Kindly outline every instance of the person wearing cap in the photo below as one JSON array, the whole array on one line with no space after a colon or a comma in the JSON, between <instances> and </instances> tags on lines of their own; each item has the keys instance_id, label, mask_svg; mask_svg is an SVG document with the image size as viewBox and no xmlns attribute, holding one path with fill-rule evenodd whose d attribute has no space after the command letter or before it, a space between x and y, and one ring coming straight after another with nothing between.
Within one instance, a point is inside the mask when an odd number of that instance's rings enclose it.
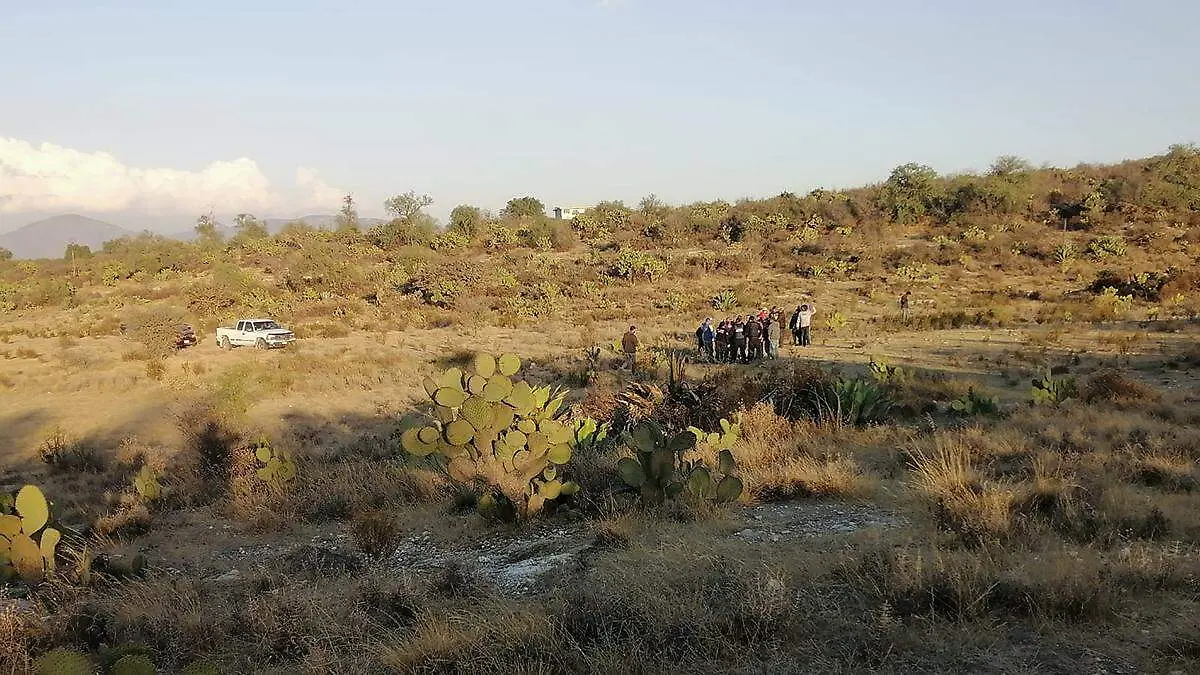
<instances>
[{"instance_id":1,"label":"person wearing cap","mask_svg":"<svg viewBox=\"0 0 1200 675\"><path fill-rule=\"evenodd\" d=\"M625 360L624 367L627 367L631 373L635 371L636 367L636 356L639 345L639 340L637 334L637 327L632 324L622 338L621 342L622 350L625 356Z\"/></svg>"}]
</instances>

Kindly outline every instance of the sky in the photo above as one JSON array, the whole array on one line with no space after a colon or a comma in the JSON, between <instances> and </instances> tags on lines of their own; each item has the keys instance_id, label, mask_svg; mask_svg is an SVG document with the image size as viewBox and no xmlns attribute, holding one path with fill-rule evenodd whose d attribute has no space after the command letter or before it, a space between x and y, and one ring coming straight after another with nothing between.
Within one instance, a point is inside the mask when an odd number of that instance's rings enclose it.
<instances>
[{"instance_id":1,"label":"sky","mask_svg":"<svg viewBox=\"0 0 1200 675\"><path fill-rule=\"evenodd\" d=\"M1200 141L1200 3L1193 0L1011 0L1000 2L857 0L286 0L0 1L0 231L65 211L166 231L184 228L203 212L284 217L337 211L341 194L353 193L363 215L381 215L386 197L409 190L432 195L438 217L462 202L497 210L511 197L532 194L552 208L618 198L632 204L651 192L672 204L854 186L883 180L893 166L915 160L945 172L985 169L999 154L1016 154L1038 164L1071 165L1159 154L1173 143Z\"/></svg>"}]
</instances>

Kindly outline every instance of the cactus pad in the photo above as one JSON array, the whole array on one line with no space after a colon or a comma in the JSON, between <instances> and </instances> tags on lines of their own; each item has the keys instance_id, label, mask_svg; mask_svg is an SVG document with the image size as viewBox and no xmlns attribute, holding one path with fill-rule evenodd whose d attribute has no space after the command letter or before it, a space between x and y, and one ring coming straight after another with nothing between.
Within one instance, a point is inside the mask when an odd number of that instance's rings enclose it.
<instances>
[{"instance_id":1,"label":"cactus pad","mask_svg":"<svg viewBox=\"0 0 1200 675\"><path fill-rule=\"evenodd\" d=\"M74 649L62 648L57 648L44 654L35 661L33 672L39 675L91 675L94 671L94 667L87 655Z\"/></svg>"},{"instance_id":2,"label":"cactus pad","mask_svg":"<svg viewBox=\"0 0 1200 675\"><path fill-rule=\"evenodd\" d=\"M557 465L567 464L570 460L572 456L571 446L566 443L561 443L556 445L551 446L547 453L547 457L550 462Z\"/></svg>"},{"instance_id":3,"label":"cactus pad","mask_svg":"<svg viewBox=\"0 0 1200 675\"><path fill-rule=\"evenodd\" d=\"M497 368L500 373L505 376L510 377L514 375L520 370L521 362L519 358L512 354L504 354L497 360Z\"/></svg>"},{"instance_id":4,"label":"cactus pad","mask_svg":"<svg viewBox=\"0 0 1200 675\"><path fill-rule=\"evenodd\" d=\"M49 514L48 503L40 489L33 485L26 485L19 490L15 499L14 506L22 522L22 530L28 535L32 536L48 522Z\"/></svg>"},{"instance_id":5,"label":"cactus pad","mask_svg":"<svg viewBox=\"0 0 1200 675\"><path fill-rule=\"evenodd\" d=\"M23 580L27 583L34 584L40 582L44 577L45 568L40 546L28 535L22 532L12 538L9 549L10 563Z\"/></svg>"},{"instance_id":6,"label":"cactus pad","mask_svg":"<svg viewBox=\"0 0 1200 675\"><path fill-rule=\"evenodd\" d=\"M446 441L453 445L461 446L471 441L474 435L474 429L470 423L463 419L459 419L446 426Z\"/></svg>"},{"instance_id":7,"label":"cactus pad","mask_svg":"<svg viewBox=\"0 0 1200 675\"><path fill-rule=\"evenodd\" d=\"M743 483L737 476L725 476L718 484L716 490L716 499L720 502L731 502L737 500L743 492Z\"/></svg>"},{"instance_id":8,"label":"cactus pad","mask_svg":"<svg viewBox=\"0 0 1200 675\"><path fill-rule=\"evenodd\" d=\"M6 539L10 539L21 532L22 528L22 522L19 516L7 515L0 515L0 536Z\"/></svg>"},{"instance_id":9,"label":"cactus pad","mask_svg":"<svg viewBox=\"0 0 1200 675\"><path fill-rule=\"evenodd\" d=\"M630 458L621 458L617 464L617 471L622 480L629 486L635 488L641 487L646 482L646 476L641 465L637 460Z\"/></svg>"},{"instance_id":10,"label":"cactus pad","mask_svg":"<svg viewBox=\"0 0 1200 675\"><path fill-rule=\"evenodd\" d=\"M514 385L508 377L497 374L490 377L484 387L481 395L489 402L496 403L503 401L512 393Z\"/></svg>"},{"instance_id":11,"label":"cactus pad","mask_svg":"<svg viewBox=\"0 0 1200 675\"><path fill-rule=\"evenodd\" d=\"M461 388L453 387L442 387L435 392L434 397L434 401L439 405L449 408L456 408L460 406L467 400L468 396Z\"/></svg>"},{"instance_id":12,"label":"cactus pad","mask_svg":"<svg viewBox=\"0 0 1200 675\"><path fill-rule=\"evenodd\" d=\"M53 572L56 568L56 548L61 538L61 533L56 528L48 527L42 531L39 544L40 551L46 570Z\"/></svg>"},{"instance_id":13,"label":"cactus pad","mask_svg":"<svg viewBox=\"0 0 1200 675\"><path fill-rule=\"evenodd\" d=\"M131 654L122 657L114 663L108 672L111 675L154 675L158 672L156 666L150 658L142 654Z\"/></svg>"},{"instance_id":14,"label":"cactus pad","mask_svg":"<svg viewBox=\"0 0 1200 675\"><path fill-rule=\"evenodd\" d=\"M484 389L489 380L479 375L471 375L467 381L467 390L474 395L482 395Z\"/></svg>"},{"instance_id":15,"label":"cactus pad","mask_svg":"<svg viewBox=\"0 0 1200 675\"><path fill-rule=\"evenodd\" d=\"M485 379L491 378L495 374L497 367L496 359L490 354L480 352L475 355L472 366L476 375Z\"/></svg>"}]
</instances>

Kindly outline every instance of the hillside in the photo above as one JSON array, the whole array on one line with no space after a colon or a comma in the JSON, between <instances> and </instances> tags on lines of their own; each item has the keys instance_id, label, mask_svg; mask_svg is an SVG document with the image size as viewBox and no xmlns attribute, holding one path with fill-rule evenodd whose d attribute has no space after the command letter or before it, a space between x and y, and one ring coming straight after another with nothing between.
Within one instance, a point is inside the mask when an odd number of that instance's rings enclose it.
<instances>
[{"instance_id":1,"label":"hillside","mask_svg":"<svg viewBox=\"0 0 1200 675\"><path fill-rule=\"evenodd\" d=\"M98 249L104 242L132 234L119 226L99 220L74 214L67 214L48 218L31 223L8 233L0 234L0 247L11 251L16 258L36 259L41 258L61 258L68 243L74 243Z\"/></svg>"},{"instance_id":2,"label":"hillside","mask_svg":"<svg viewBox=\"0 0 1200 675\"><path fill-rule=\"evenodd\" d=\"M436 231L421 211L355 232L297 228L273 235L197 243L136 235L82 261L0 261L0 485L37 484L49 499L55 571L23 528L42 512L28 490L10 527L10 597L0 669L26 673L38 658L82 658L84 673L123 654L139 654L163 672L386 673L1200 672L1200 149L1180 145L1161 155L1108 166L1036 169L1004 157L983 175L940 176L921 165L903 165L876 186L736 202L598 204L570 222L546 218L527 197L498 217L458 208L451 228ZM786 329L779 359L714 360L694 347L698 322L813 303L812 345L794 345ZM270 315L297 333L285 350L219 349L211 330L245 315ZM630 323L640 327L636 368L627 369L618 344ZM202 342L174 350L175 325L193 323Z\"/></svg>"}]
</instances>

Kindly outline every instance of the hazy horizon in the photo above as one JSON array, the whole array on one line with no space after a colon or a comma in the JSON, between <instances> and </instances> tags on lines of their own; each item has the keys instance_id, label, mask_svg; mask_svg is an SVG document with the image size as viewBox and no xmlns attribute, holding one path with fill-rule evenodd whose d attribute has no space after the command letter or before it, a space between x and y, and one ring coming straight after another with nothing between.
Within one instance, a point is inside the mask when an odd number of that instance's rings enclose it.
<instances>
[{"instance_id":1,"label":"hazy horizon","mask_svg":"<svg viewBox=\"0 0 1200 675\"><path fill-rule=\"evenodd\" d=\"M250 212L264 218L336 212L341 194L354 193L362 216L381 216L383 199L408 190L431 194L439 218L460 202L497 210L511 197L531 194L550 207L617 199L634 202L650 192L671 203L859 186L883 180L893 166L915 160L945 173L984 169L997 155L1016 154L1036 164L1104 163L1162 153L1173 143L1197 141L1200 104L1192 65L1200 61L1200 45L1190 38L1200 7L1180 2L1014 3L984 7L939 1L907 8L880 1L814 8L780 0L741 3L629 0L496 3L359 3L352 7L310 0L251 8L221 0L199 7L131 6L100 9L77 2L11 8L0 28L0 60L20 64L0 90L0 232L61 213L77 213L133 229L179 232L203 212Z\"/></svg>"}]
</instances>

